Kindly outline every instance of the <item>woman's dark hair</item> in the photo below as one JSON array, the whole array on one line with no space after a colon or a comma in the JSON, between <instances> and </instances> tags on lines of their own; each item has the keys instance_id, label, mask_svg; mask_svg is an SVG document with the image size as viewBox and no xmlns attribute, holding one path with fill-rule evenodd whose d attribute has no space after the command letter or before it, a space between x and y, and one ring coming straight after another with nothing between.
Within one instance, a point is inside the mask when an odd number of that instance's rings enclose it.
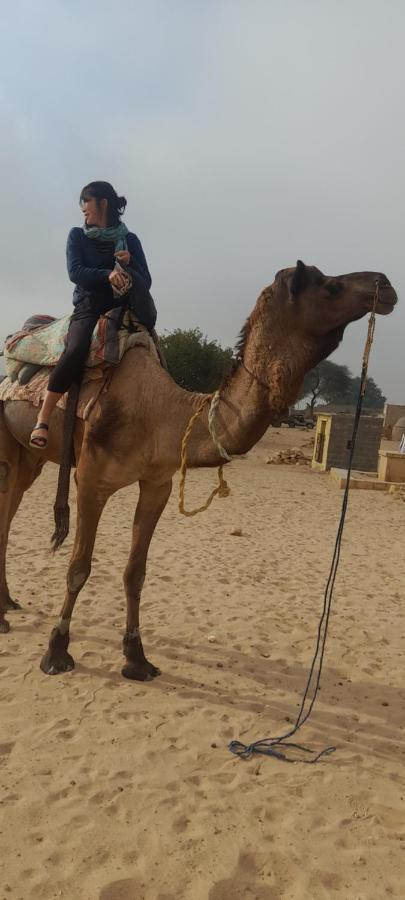
<instances>
[{"instance_id":1,"label":"woman's dark hair","mask_svg":"<svg viewBox=\"0 0 405 900\"><path fill-rule=\"evenodd\" d=\"M81 192L79 202L81 206L84 201L94 198L98 201L105 199L108 201L107 214L107 226L119 225L120 218L124 211L127 204L126 198L122 196L120 198L110 183L103 181L94 181L85 186Z\"/></svg>"}]
</instances>

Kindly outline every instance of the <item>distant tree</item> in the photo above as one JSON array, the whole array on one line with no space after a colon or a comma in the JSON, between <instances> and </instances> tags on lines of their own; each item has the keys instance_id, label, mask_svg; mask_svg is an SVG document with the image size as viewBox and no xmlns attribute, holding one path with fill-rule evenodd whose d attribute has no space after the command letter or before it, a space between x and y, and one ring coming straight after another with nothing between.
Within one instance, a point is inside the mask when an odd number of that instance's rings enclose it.
<instances>
[{"instance_id":1,"label":"distant tree","mask_svg":"<svg viewBox=\"0 0 405 900\"><path fill-rule=\"evenodd\" d=\"M219 387L224 377L231 367L233 354L230 348L223 349L216 340L209 341L198 328L188 330L176 329L172 333L160 337L161 346L166 359L170 374L179 385L187 390L210 393Z\"/></svg>"},{"instance_id":2,"label":"distant tree","mask_svg":"<svg viewBox=\"0 0 405 900\"><path fill-rule=\"evenodd\" d=\"M328 360L324 360L315 368L306 374L300 393L300 399L309 398L308 406L312 414L319 399L322 399L328 403L336 403L343 404L351 402L349 399L350 395L352 378L348 369L346 366L336 364Z\"/></svg>"},{"instance_id":3,"label":"distant tree","mask_svg":"<svg viewBox=\"0 0 405 900\"><path fill-rule=\"evenodd\" d=\"M366 389L363 403L365 407L379 409L383 408L386 401L386 398L372 377L367 379ZM350 398L347 402L354 405L356 404L360 387L360 377L354 377L351 379L350 392Z\"/></svg>"},{"instance_id":4,"label":"distant tree","mask_svg":"<svg viewBox=\"0 0 405 900\"><path fill-rule=\"evenodd\" d=\"M307 405L312 414L315 406L321 399L328 403L332 403L352 406L356 406L360 385L360 377L353 377L347 367L325 360L320 363L317 367L308 372L304 379L300 394L300 399L308 399ZM382 392L373 379L368 378L364 401L364 406L378 409L383 407L386 399Z\"/></svg>"}]
</instances>

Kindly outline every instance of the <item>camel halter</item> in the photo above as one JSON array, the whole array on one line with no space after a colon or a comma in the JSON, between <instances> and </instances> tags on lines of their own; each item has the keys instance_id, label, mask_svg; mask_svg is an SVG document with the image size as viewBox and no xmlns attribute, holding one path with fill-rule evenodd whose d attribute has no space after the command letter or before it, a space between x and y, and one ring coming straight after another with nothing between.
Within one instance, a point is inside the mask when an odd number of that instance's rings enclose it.
<instances>
[{"instance_id":1,"label":"camel halter","mask_svg":"<svg viewBox=\"0 0 405 900\"><path fill-rule=\"evenodd\" d=\"M208 414L208 427L213 443L221 457L227 462L231 462L232 458L221 443L216 432L215 423L215 417L221 397L219 389L212 394L203 396L195 412L190 419L183 437L181 448L181 459L179 493L179 512L187 517L192 517L208 509L216 495L223 499L230 495L230 488L223 475L223 464L218 469L218 485L210 494L205 504L193 510L185 510L185 485L187 470L187 447L194 424L201 415L206 405L210 403ZM265 383L261 378L247 368L242 357L238 357L237 361L245 370L250 377L268 391L270 390L270 385Z\"/></svg>"},{"instance_id":2,"label":"camel halter","mask_svg":"<svg viewBox=\"0 0 405 900\"><path fill-rule=\"evenodd\" d=\"M190 419L183 438L181 448L181 459L179 493L179 512L187 517L193 517L199 513L207 510L211 504L215 496L222 498L228 497L230 493L230 489L228 484L223 475L223 464L218 467L218 485L210 494L205 504L193 510L185 510L185 485L187 470L187 447L194 424L201 415L206 405L210 403L208 415L208 425L210 434L214 444L222 458L228 462L232 459L220 442L216 433L215 424L215 414L220 401L220 392L218 389L214 394L203 396L195 412Z\"/></svg>"},{"instance_id":3,"label":"camel halter","mask_svg":"<svg viewBox=\"0 0 405 900\"><path fill-rule=\"evenodd\" d=\"M187 447L194 424L201 415L206 405L210 403L208 414L208 427L213 443L221 457L227 462L231 462L232 458L221 443L216 432L215 423L215 417L221 397L219 389L212 394L203 396L195 412L190 419L183 437L181 448L181 459L179 493L179 512L187 517L192 517L208 509L216 495L223 499L230 495L230 488L223 475L223 464L218 469L218 485L210 494L205 504L193 510L185 510L185 485L187 470ZM243 358L239 357L237 361L241 364L248 374L252 378L269 392L270 386L263 381L246 367Z\"/></svg>"},{"instance_id":4,"label":"camel halter","mask_svg":"<svg viewBox=\"0 0 405 900\"><path fill-rule=\"evenodd\" d=\"M239 362L245 370L250 377L254 380L261 386L268 391L270 390L270 385L265 382L256 374L248 369L244 362L243 358L239 357Z\"/></svg>"}]
</instances>

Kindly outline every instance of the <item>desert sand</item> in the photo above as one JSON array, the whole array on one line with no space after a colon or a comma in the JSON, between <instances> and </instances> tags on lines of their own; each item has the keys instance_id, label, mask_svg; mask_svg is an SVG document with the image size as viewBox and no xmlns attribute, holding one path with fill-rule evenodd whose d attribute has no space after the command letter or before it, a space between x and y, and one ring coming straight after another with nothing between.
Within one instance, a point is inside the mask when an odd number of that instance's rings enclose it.
<instances>
[{"instance_id":1,"label":"desert sand","mask_svg":"<svg viewBox=\"0 0 405 900\"><path fill-rule=\"evenodd\" d=\"M131 521L137 494L135 486L112 497L100 524L92 574L76 605L70 648L77 664L74 672L53 678L43 675L38 665L61 605L73 533L55 557L48 551L57 469L50 465L24 499L11 534L8 573L13 595L23 603L23 611L10 613L11 633L0 638L0 784L0 900L240 900L378 900L405 897L405 607L404 504L376 491L352 491L321 688L314 714L301 733L301 741L317 749L334 744L338 750L315 765L291 764L259 756L245 762L231 755L226 746L234 738L250 741L283 732L295 717L308 672L342 500L340 489L306 466L266 466L266 457L281 447L306 445L308 433L284 429L269 432L252 452L226 469L233 494L193 520L184 519L177 512L177 484L153 540L143 598L143 640L148 657L163 670L161 677L149 684L130 683L121 677L121 640L126 616L122 576L129 549ZM202 503L216 479L213 470L189 475L187 503Z\"/></svg>"}]
</instances>

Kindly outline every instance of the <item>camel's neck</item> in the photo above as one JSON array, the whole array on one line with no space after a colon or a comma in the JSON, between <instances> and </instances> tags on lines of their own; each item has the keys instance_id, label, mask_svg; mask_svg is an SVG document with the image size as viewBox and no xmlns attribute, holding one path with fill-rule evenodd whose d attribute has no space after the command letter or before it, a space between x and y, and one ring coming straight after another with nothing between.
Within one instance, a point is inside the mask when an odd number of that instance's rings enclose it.
<instances>
[{"instance_id":1,"label":"camel's neck","mask_svg":"<svg viewBox=\"0 0 405 900\"><path fill-rule=\"evenodd\" d=\"M215 419L216 430L221 442L230 455L244 454L261 438L275 415L290 406L296 399L305 375L324 355L321 349L300 334L284 333L281 323L269 320L263 313L262 305L264 301L260 298L246 326L241 351L241 361L229 382L221 391L221 399ZM188 459L191 467L216 465L220 460L207 431L207 411L201 417L204 425L196 428L190 440Z\"/></svg>"}]
</instances>

